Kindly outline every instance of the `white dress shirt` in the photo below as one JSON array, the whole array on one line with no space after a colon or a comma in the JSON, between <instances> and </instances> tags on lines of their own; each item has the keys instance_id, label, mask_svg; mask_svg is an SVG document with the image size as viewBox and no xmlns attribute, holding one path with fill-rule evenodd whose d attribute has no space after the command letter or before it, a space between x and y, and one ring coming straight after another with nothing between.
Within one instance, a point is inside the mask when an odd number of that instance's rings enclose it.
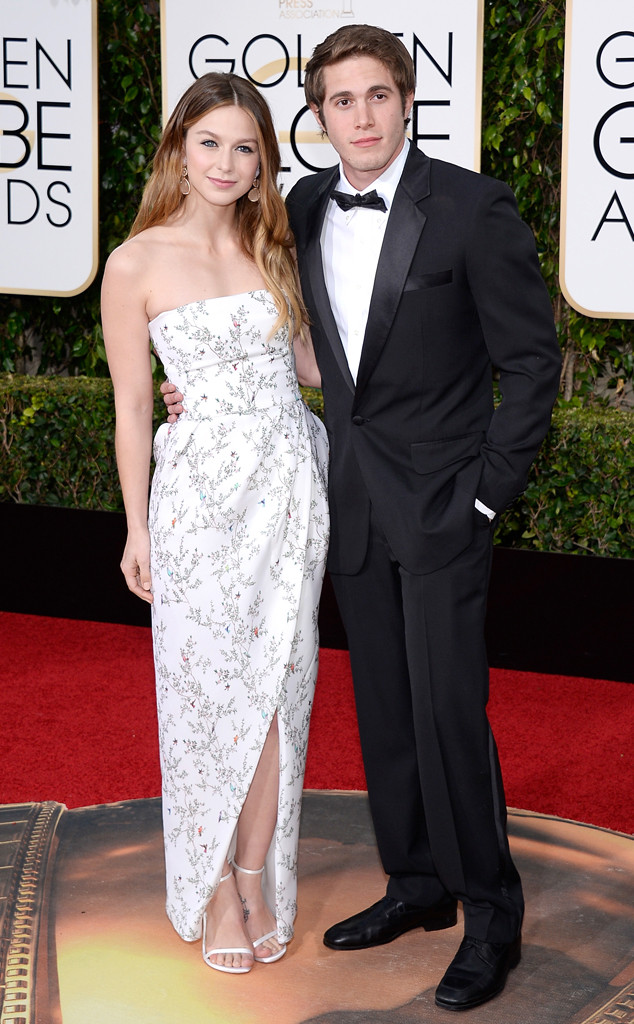
<instances>
[{"instance_id":1,"label":"white dress shirt","mask_svg":"<svg viewBox=\"0 0 634 1024\"><path fill-rule=\"evenodd\" d=\"M353 379L356 379L379 257L392 201L403 171L410 143L406 139L401 153L382 175L361 192L362 195L374 190L385 200L387 211L356 208L344 212L334 200L330 201L322 229L321 244L323 267L328 296ZM340 163L340 178L336 189L354 195L359 191L353 188L347 180Z\"/></svg>"}]
</instances>

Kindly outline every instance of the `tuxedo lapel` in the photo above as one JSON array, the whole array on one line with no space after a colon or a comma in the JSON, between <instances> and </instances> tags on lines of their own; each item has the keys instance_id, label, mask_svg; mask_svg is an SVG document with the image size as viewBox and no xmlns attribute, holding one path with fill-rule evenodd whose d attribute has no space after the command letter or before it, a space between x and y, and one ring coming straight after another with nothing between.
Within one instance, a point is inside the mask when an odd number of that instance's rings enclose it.
<instances>
[{"instance_id":1,"label":"tuxedo lapel","mask_svg":"<svg viewBox=\"0 0 634 1024\"><path fill-rule=\"evenodd\" d=\"M354 391L354 383L332 311L324 277L321 247L321 236L324 219L331 191L338 180L339 170L337 166L326 176L316 191L314 203L307 216L307 242L304 254L304 273L308 278L315 308L323 331L332 349L340 369L350 389Z\"/></svg>"},{"instance_id":2,"label":"tuxedo lapel","mask_svg":"<svg viewBox=\"0 0 634 1024\"><path fill-rule=\"evenodd\" d=\"M416 204L430 194L430 160L412 145L391 208L377 268L357 378L356 395L360 395L372 372L390 331L416 249L426 221L426 216Z\"/></svg>"}]
</instances>

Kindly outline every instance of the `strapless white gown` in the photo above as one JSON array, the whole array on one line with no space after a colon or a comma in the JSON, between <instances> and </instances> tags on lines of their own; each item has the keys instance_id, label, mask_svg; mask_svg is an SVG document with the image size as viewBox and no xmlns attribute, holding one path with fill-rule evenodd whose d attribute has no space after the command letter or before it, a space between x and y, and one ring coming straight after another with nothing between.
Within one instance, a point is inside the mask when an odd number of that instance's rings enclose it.
<instances>
[{"instance_id":1,"label":"strapless white gown","mask_svg":"<svg viewBox=\"0 0 634 1024\"><path fill-rule=\"evenodd\" d=\"M299 816L311 709L318 662L317 614L328 540L327 483L327 444L324 426L302 403L286 329L268 337L278 313L269 293L263 290L199 301L161 314L150 323L150 334L167 376L183 394L185 411L175 425L162 424L153 443L156 465L152 483L149 517L154 602L152 616L162 778L168 916L184 940L200 938L202 913L218 884L224 860L233 852L237 821L273 717L278 714L280 742L280 783L277 825L266 863L265 888L283 943L292 937L295 913Z\"/></svg>"}]
</instances>

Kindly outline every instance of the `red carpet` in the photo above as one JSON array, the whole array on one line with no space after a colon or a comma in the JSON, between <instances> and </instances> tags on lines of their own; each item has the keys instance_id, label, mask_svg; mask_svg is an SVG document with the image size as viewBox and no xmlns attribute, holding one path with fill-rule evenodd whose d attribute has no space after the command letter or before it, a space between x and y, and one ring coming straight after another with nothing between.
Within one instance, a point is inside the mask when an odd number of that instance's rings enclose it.
<instances>
[{"instance_id":1,"label":"red carpet","mask_svg":"<svg viewBox=\"0 0 634 1024\"><path fill-rule=\"evenodd\" d=\"M0 803L55 800L72 807L159 796L160 787L150 632L148 628L59 619L0 612L0 636L3 666ZM490 717L498 743L509 806L568 818L628 833L634 832L633 770L634 730L634 688L631 684L492 669ZM306 788L365 789L354 711L348 655L344 651L322 650L308 752Z\"/></svg>"}]
</instances>

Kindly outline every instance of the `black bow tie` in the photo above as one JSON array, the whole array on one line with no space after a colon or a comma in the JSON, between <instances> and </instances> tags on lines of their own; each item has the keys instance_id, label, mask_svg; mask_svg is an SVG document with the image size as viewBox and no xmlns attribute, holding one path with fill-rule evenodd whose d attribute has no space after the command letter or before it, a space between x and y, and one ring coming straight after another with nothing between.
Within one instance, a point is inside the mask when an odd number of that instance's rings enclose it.
<instances>
[{"instance_id":1,"label":"black bow tie","mask_svg":"<svg viewBox=\"0 0 634 1024\"><path fill-rule=\"evenodd\" d=\"M331 194L331 196L342 210L347 211L356 207L380 210L386 212L387 210L386 204L383 198L379 196L375 189L370 192L363 195L358 193L354 195L334 190Z\"/></svg>"}]
</instances>

